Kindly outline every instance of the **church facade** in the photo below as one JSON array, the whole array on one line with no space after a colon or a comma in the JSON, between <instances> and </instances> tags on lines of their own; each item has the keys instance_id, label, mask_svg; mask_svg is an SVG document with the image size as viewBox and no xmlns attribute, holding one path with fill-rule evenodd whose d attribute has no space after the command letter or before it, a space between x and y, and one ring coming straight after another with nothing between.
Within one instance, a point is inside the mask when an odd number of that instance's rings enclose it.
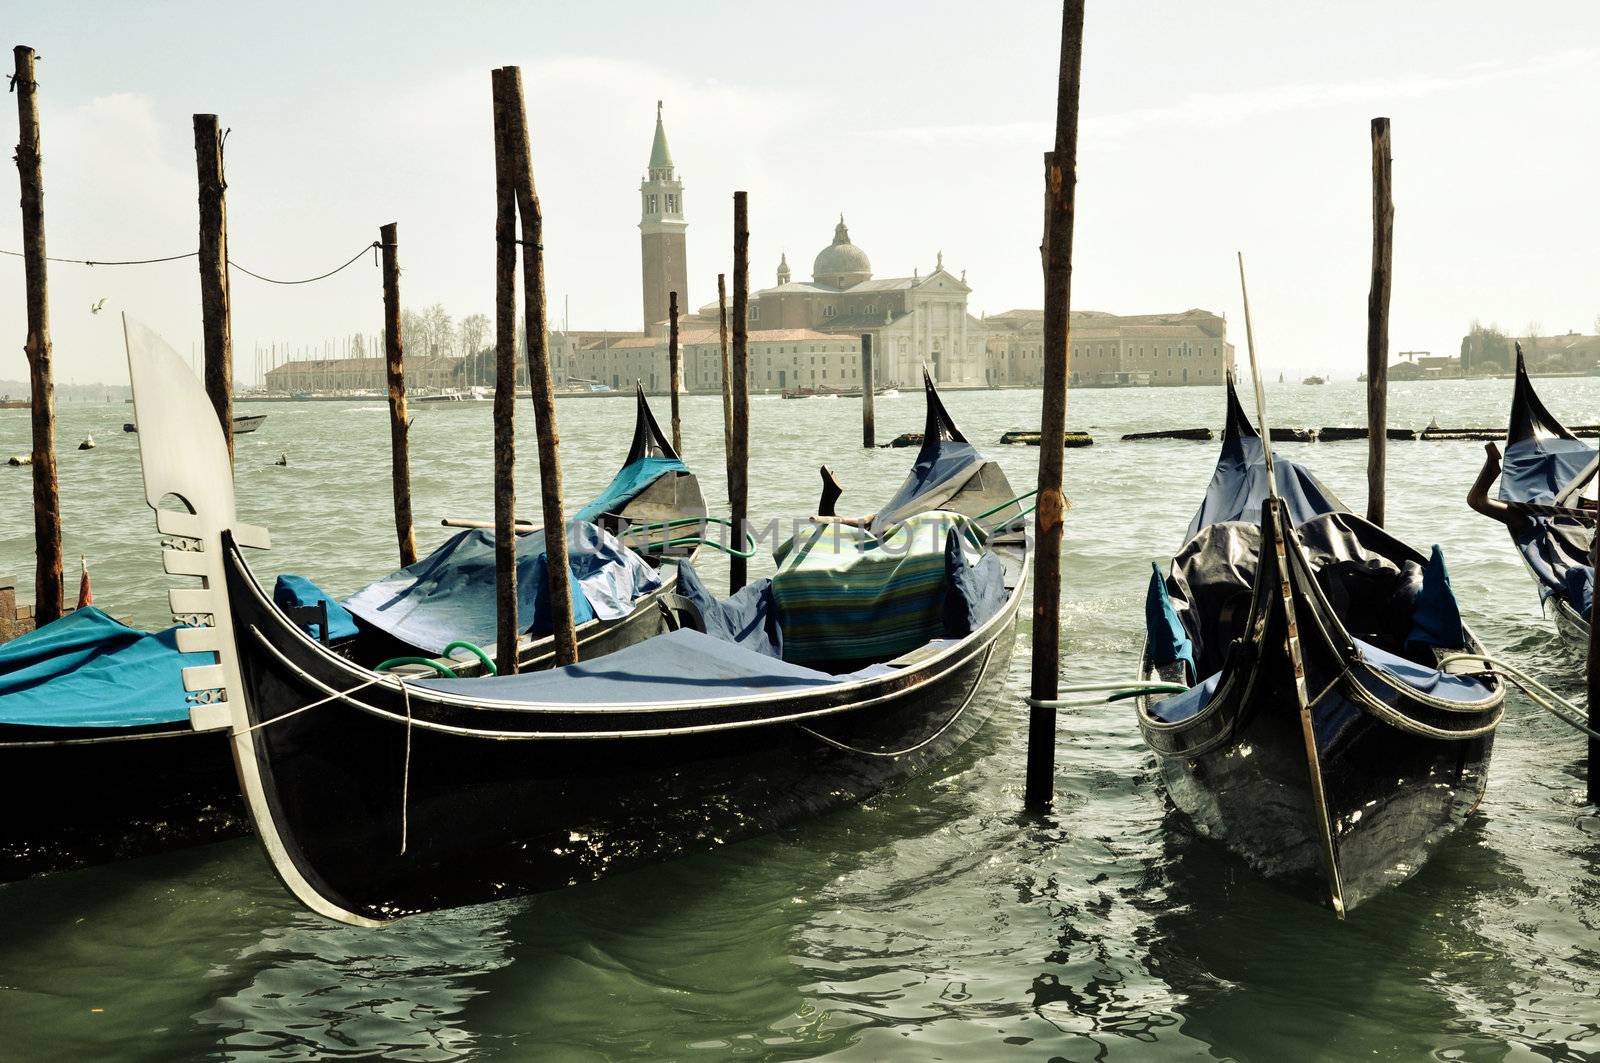
<instances>
[{"instance_id":1,"label":"church facade","mask_svg":"<svg viewBox=\"0 0 1600 1063\"><path fill-rule=\"evenodd\" d=\"M970 289L964 271L947 270L940 252L928 272L916 267L909 276L877 277L867 252L854 243L842 214L828 243L813 257L810 279L796 279L785 254L781 254L772 285L750 293L747 326L753 392L774 392L796 388L851 390L862 386L862 338L871 338L875 386L917 386L925 365L938 383L956 386L1038 386L1042 380L1042 310L1015 310L979 319L968 312ZM721 390L719 306L714 302L689 311L684 190L672 158L658 101L654 136L640 195L642 326L638 331L571 331L551 334L551 348L558 384L600 384L624 390L638 380L654 393L667 390L669 292L678 292L684 386L689 390ZM1072 382L1075 386L1219 384L1234 361L1224 319L1205 310L1130 316L1076 310L1071 316Z\"/></svg>"}]
</instances>

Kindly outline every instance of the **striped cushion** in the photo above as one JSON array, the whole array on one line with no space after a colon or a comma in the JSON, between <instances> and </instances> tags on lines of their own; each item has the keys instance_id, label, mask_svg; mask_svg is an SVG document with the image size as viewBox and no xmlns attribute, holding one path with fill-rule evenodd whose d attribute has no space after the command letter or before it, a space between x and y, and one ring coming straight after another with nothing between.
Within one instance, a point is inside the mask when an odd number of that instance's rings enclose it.
<instances>
[{"instance_id":1,"label":"striped cushion","mask_svg":"<svg viewBox=\"0 0 1600 1063\"><path fill-rule=\"evenodd\" d=\"M935 511L907 519L881 541L863 529L826 523L800 535L772 581L772 594L779 610L784 659L791 662L843 665L898 656L944 635L943 607L947 582L946 542L950 528L961 526L970 543L978 540L971 520L955 513Z\"/></svg>"}]
</instances>

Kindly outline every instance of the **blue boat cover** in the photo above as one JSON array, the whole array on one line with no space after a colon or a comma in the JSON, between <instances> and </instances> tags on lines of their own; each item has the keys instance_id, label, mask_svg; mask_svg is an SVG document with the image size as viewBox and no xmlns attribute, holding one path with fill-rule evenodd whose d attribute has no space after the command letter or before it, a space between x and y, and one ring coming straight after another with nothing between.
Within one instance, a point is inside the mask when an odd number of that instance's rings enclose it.
<instances>
[{"instance_id":1,"label":"blue boat cover","mask_svg":"<svg viewBox=\"0 0 1600 1063\"><path fill-rule=\"evenodd\" d=\"M1177 614L1158 564L1152 561L1152 577L1147 593L1146 608L1147 644L1152 662L1159 664L1167 664L1182 660L1187 664L1187 676L1193 676L1197 670L1193 642Z\"/></svg>"},{"instance_id":2,"label":"blue boat cover","mask_svg":"<svg viewBox=\"0 0 1600 1063\"><path fill-rule=\"evenodd\" d=\"M944 633L946 637L959 639L972 633L1001 611L1008 597L1004 568L998 556L987 549L973 561L969 561L963 539L957 528L951 528L946 534L945 559L947 579L943 608Z\"/></svg>"},{"instance_id":3,"label":"blue boat cover","mask_svg":"<svg viewBox=\"0 0 1600 1063\"><path fill-rule=\"evenodd\" d=\"M187 722L190 709L181 674L182 667L215 663L213 653L181 653L176 647L176 627L157 633L145 633L122 624L91 605L0 646L0 725L63 728L122 728Z\"/></svg>"},{"instance_id":4,"label":"blue boat cover","mask_svg":"<svg viewBox=\"0 0 1600 1063\"><path fill-rule=\"evenodd\" d=\"M924 445L908 476L889 501L881 508L873 524L873 531L880 532L900 518L903 510L923 497L943 487L955 488L983 464L983 459L976 447L964 440L941 439Z\"/></svg>"},{"instance_id":5,"label":"blue boat cover","mask_svg":"<svg viewBox=\"0 0 1600 1063\"><path fill-rule=\"evenodd\" d=\"M439 655L452 641L463 640L480 645L493 645L496 635L494 534L475 528L452 537L424 559L358 591L342 603L360 622L369 624L422 651ZM611 534L588 522L573 522L567 540L575 624L595 618L616 619L628 614L637 598L662 586L657 572ZM542 530L517 536L518 615L524 632L541 635L552 629L547 589L545 535Z\"/></svg>"},{"instance_id":6,"label":"blue boat cover","mask_svg":"<svg viewBox=\"0 0 1600 1063\"><path fill-rule=\"evenodd\" d=\"M1200 507L1190 522L1185 538L1191 538L1204 528L1217 523L1241 520L1259 522L1263 502L1269 497L1264 447L1259 436L1225 438L1214 474ZM1274 453L1274 466L1278 490L1292 525L1296 526L1325 513L1346 511L1346 507L1304 467Z\"/></svg>"},{"instance_id":7,"label":"blue boat cover","mask_svg":"<svg viewBox=\"0 0 1600 1063\"><path fill-rule=\"evenodd\" d=\"M1500 497L1506 501L1549 504L1581 474L1595 457L1595 448L1581 440L1567 436L1538 400L1519 363L1518 393L1514 399L1512 438L1506 448L1501 470ZM1511 529L1513 541L1539 583L1542 603L1559 596L1586 618L1592 614L1594 575L1589 533L1562 519L1541 515L1529 515Z\"/></svg>"},{"instance_id":8,"label":"blue boat cover","mask_svg":"<svg viewBox=\"0 0 1600 1063\"><path fill-rule=\"evenodd\" d=\"M1543 504L1548 504L1583 471L1595 456L1596 448L1578 439L1536 436L1511 442L1507 445L1502 464L1499 495L1503 500Z\"/></svg>"},{"instance_id":9,"label":"blue boat cover","mask_svg":"<svg viewBox=\"0 0 1600 1063\"><path fill-rule=\"evenodd\" d=\"M353 593L342 604L356 619L426 653L440 654L449 643L462 640L481 645L493 645L496 634L495 573L492 530L472 529L452 537L425 558ZM595 618L616 619L629 613L636 598L660 587L659 577L641 558L592 522L604 514L615 513L663 476L689 472L680 459L645 455L625 465L601 494L578 512L569 526L568 546L575 624ZM519 615L524 632L542 636L551 630L542 529L517 538Z\"/></svg>"},{"instance_id":10,"label":"blue boat cover","mask_svg":"<svg viewBox=\"0 0 1600 1063\"><path fill-rule=\"evenodd\" d=\"M326 641L336 641L354 637L358 632L357 624L351 614L309 579L298 575L286 574L277 577L273 592L273 602L283 608L314 608L320 603L326 603L329 632ZM314 622L302 625L311 638L322 639L320 624Z\"/></svg>"},{"instance_id":11,"label":"blue boat cover","mask_svg":"<svg viewBox=\"0 0 1600 1063\"><path fill-rule=\"evenodd\" d=\"M617 512L661 477L670 474L687 474L690 469L677 457L644 456L624 466L601 494L574 515L575 521L596 522L601 515Z\"/></svg>"},{"instance_id":12,"label":"blue boat cover","mask_svg":"<svg viewBox=\"0 0 1600 1063\"><path fill-rule=\"evenodd\" d=\"M431 678L412 681L412 685L444 692L534 704L621 704L630 706L657 702L749 697L786 693L838 683L852 677L834 675L779 660L760 652L695 630L679 629L644 641L591 661L543 671L506 676L459 679Z\"/></svg>"},{"instance_id":13,"label":"blue boat cover","mask_svg":"<svg viewBox=\"0 0 1600 1063\"><path fill-rule=\"evenodd\" d=\"M1466 643L1465 631L1441 547L1434 543L1429 561L1423 570L1421 587L1412 605L1412 625L1406 641L1408 645L1414 644L1445 649L1464 648Z\"/></svg>"},{"instance_id":14,"label":"blue boat cover","mask_svg":"<svg viewBox=\"0 0 1600 1063\"><path fill-rule=\"evenodd\" d=\"M1417 691L1435 698L1464 703L1479 702L1488 696L1488 688L1483 680L1474 676L1448 674L1391 653L1360 639L1353 639L1363 661L1375 669L1384 673ZM1359 677L1361 673L1358 668L1354 673Z\"/></svg>"},{"instance_id":15,"label":"blue boat cover","mask_svg":"<svg viewBox=\"0 0 1600 1063\"><path fill-rule=\"evenodd\" d=\"M1191 718L1199 713L1209 702L1218 687L1222 672L1214 673L1198 684L1181 693L1155 702L1150 706L1149 713L1153 718L1166 723L1177 723Z\"/></svg>"},{"instance_id":16,"label":"blue boat cover","mask_svg":"<svg viewBox=\"0 0 1600 1063\"><path fill-rule=\"evenodd\" d=\"M774 658L782 659L782 640L771 592L771 580L763 578L747 585L728 599L719 602L705 585L691 563L679 561L677 593L692 603L700 613L709 635Z\"/></svg>"}]
</instances>

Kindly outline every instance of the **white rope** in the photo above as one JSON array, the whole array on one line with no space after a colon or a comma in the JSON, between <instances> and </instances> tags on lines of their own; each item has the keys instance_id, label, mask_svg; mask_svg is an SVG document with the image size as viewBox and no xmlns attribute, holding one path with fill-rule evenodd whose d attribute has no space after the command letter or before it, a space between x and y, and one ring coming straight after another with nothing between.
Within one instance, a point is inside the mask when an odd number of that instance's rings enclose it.
<instances>
[{"instance_id":1,"label":"white rope","mask_svg":"<svg viewBox=\"0 0 1600 1063\"><path fill-rule=\"evenodd\" d=\"M1478 663L1482 665L1482 670L1499 675L1513 683L1538 706L1595 741L1600 741L1600 733L1586 725L1576 705L1557 694L1545 685L1514 666L1482 654L1452 654L1441 659L1438 666L1443 672L1452 664Z\"/></svg>"},{"instance_id":2,"label":"white rope","mask_svg":"<svg viewBox=\"0 0 1600 1063\"><path fill-rule=\"evenodd\" d=\"M339 700L375 684L382 682L385 677L379 676L368 680L346 690L337 692L317 701L241 729L236 729L231 733L235 736L243 736L290 718L335 700Z\"/></svg>"},{"instance_id":3,"label":"white rope","mask_svg":"<svg viewBox=\"0 0 1600 1063\"><path fill-rule=\"evenodd\" d=\"M406 714L405 752L402 785L401 818L401 833L400 856L407 853L408 836L409 783L412 747L413 719L408 686L402 677L396 677L400 683Z\"/></svg>"}]
</instances>

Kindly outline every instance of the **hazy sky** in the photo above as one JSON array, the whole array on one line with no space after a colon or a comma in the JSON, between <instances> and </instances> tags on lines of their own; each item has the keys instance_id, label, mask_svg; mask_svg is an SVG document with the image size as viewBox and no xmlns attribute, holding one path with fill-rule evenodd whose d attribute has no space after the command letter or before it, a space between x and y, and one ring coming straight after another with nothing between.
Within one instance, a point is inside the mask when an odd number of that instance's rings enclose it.
<instances>
[{"instance_id":1,"label":"hazy sky","mask_svg":"<svg viewBox=\"0 0 1600 1063\"><path fill-rule=\"evenodd\" d=\"M444 303L457 317L493 307L491 67L521 64L545 220L552 321L570 296L573 327L640 327L638 185L648 157L656 98L664 99L671 147L686 189L691 306L709 301L731 257L731 192L750 191L752 283L769 285L781 250L802 279L842 210L879 276L931 268L937 252L973 286L972 312L1040 306L1041 154L1051 143L1060 7L1047 2L738 3L72 3L11 0L5 30L40 52L49 252L79 258L147 257L189 251L197 244L191 113L214 110L227 128L231 256L259 273L302 277L336 265L398 220L407 304ZM1397 218L1391 349L1453 352L1471 319L1591 332L1599 309L1600 3L1333 2L1088 2L1073 306L1128 313L1203 307L1227 313L1243 356L1234 250L1245 250L1266 367L1353 375L1362 366L1370 247L1370 117L1393 118ZM135 268L51 267L51 307L60 381L125 380L116 311L140 316L185 351L201 331L194 262ZM379 278L369 259L322 284L278 289L235 274L233 293L238 374L249 375L256 342L307 343L380 324ZM25 377L22 262L0 255L0 379ZM15 194L0 195L0 249L21 247ZM13 96L0 123L15 143Z\"/></svg>"}]
</instances>

